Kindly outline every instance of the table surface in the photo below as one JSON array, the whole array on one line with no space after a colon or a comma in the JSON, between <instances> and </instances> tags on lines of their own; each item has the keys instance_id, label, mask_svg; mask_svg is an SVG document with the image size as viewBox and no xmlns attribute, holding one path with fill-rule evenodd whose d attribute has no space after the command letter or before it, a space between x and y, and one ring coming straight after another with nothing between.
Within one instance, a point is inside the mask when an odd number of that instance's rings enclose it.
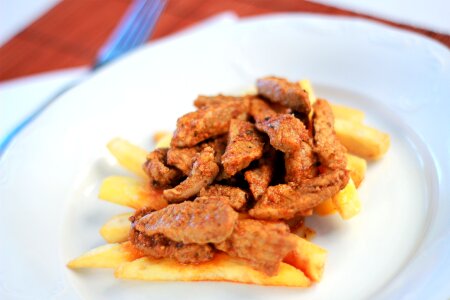
<instances>
[{"instance_id":1,"label":"table surface","mask_svg":"<svg viewBox=\"0 0 450 300\"><path fill-rule=\"evenodd\" d=\"M131 2L131 0L64 0L13 38L0 48L0 81L6 80L47 71L90 64L92 63L100 46L104 43ZM218 13L231 10L240 16L248 16L278 12L298 12L359 17L379 22L407 30L417 32L436 40L450 48L450 35L446 35L352 12L324 5L301 0L223 0L219 1L201 0L169 0L150 40L157 39L177 31Z\"/></svg>"}]
</instances>

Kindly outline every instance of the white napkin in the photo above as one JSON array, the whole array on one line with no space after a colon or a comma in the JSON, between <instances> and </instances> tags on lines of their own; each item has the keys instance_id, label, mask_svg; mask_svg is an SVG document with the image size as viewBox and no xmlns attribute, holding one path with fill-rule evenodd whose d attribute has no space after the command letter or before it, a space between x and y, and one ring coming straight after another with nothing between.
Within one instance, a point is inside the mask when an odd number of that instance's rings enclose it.
<instances>
[{"instance_id":1,"label":"white napkin","mask_svg":"<svg viewBox=\"0 0 450 300\"><path fill-rule=\"evenodd\" d=\"M449 19L450 13L450 0L363 0L309 0L312 2L316 2L331 6L361 13L412 26L419 27L446 34L450 34L450 23Z\"/></svg>"},{"instance_id":2,"label":"white napkin","mask_svg":"<svg viewBox=\"0 0 450 300\"><path fill-rule=\"evenodd\" d=\"M88 73L88 67L83 67L50 72L0 83L0 141L3 141L10 132L27 116L48 99L54 95L64 87L70 83L80 79ZM237 17L234 13L226 12L207 19L202 22L177 33L168 38L175 38L218 26L222 26L225 24L231 24L237 21Z\"/></svg>"}]
</instances>

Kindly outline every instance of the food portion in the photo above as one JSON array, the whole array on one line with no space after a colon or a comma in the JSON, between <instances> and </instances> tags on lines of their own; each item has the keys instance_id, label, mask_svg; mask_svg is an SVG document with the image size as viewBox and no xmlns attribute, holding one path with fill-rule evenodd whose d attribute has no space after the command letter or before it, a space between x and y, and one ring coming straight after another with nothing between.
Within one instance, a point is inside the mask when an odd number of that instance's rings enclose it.
<instances>
[{"instance_id":1,"label":"food portion","mask_svg":"<svg viewBox=\"0 0 450 300\"><path fill-rule=\"evenodd\" d=\"M150 152L121 139L114 139L107 146L122 166L137 175L138 179L120 176L112 176L105 179L100 187L99 198L133 208L134 212L112 217L100 230L102 237L111 244L94 249L68 263L69 268L114 268L116 277L124 279L195 281L199 280L224 281L272 285L307 287L321 279L326 261L326 250L304 238L314 231L305 225L305 220L313 214L324 216L338 213L344 221L355 216L362 210L357 188L366 176L366 159L379 159L389 148L389 136L363 124L364 113L354 109L330 104L327 100L315 97L310 81L292 82L282 78L272 76L257 79L257 95L231 96L200 96L193 102L197 109L179 118L175 133L158 133L154 135L157 148Z\"/></svg>"}]
</instances>

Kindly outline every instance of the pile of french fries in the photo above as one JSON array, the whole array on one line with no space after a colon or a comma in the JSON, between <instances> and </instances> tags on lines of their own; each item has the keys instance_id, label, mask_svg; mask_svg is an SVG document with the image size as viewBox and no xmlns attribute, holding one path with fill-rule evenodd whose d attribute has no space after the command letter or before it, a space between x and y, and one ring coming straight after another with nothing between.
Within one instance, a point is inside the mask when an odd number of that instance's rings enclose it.
<instances>
[{"instance_id":1,"label":"pile of french fries","mask_svg":"<svg viewBox=\"0 0 450 300\"><path fill-rule=\"evenodd\" d=\"M285 258L276 276L269 276L252 268L242 260L220 253L212 261L195 265L182 264L170 259L156 259L145 257L131 245L128 239L130 224L129 217L134 213L124 213L113 217L102 226L100 233L107 244L94 249L69 262L68 267L73 269L84 268L113 268L117 278L156 281L227 281L265 285L308 287L314 282L320 281L323 273L327 251L319 246L303 238L293 234L297 242L296 249ZM375 160L381 158L389 148L390 141L388 135L364 124L364 112L344 106L331 105L335 116L335 130L340 141L349 150L347 167L351 178L346 187L333 197L323 202L315 208L315 213L321 216L325 216L337 213L345 220L352 218L361 211L361 203L357 190L364 179L367 166L366 160ZM141 168L146 159L147 151L120 138L114 138L107 146L120 165L136 175L135 177L113 176L104 179L99 192L99 198L120 205L136 210L147 207L158 209L165 207L167 203L160 192L149 186L147 176ZM156 147L169 147L172 134L165 132L155 134ZM298 83L308 92L312 104L315 100L314 92L308 80L303 80Z\"/></svg>"}]
</instances>

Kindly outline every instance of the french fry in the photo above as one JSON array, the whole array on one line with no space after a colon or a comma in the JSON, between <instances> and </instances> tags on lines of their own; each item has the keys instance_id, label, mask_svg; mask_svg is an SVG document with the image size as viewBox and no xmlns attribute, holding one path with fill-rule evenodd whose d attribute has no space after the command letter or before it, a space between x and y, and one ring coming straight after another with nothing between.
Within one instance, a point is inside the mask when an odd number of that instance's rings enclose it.
<instances>
[{"instance_id":1,"label":"french fry","mask_svg":"<svg viewBox=\"0 0 450 300\"><path fill-rule=\"evenodd\" d=\"M337 194L332 198L334 205L342 218L345 220L347 220L353 217L359 213L361 209L361 202L354 183L352 179L350 178L348 183L344 189L343 189Z\"/></svg>"},{"instance_id":2,"label":"french fry","mask_svg":"<svg viewBox=\"0 0 450 300\"><path fill-rule=\"evenodd\" d=\"M170 134L172 134L168 131L156 131L158 132L154 133L153 137L153 141L156 143L157 143L164 137Z\"/></svg>"},{"instance_id":3,"label":"french fry","mask_svg":"<svg viewBox=\"0 0 450 300\"><path fill-rule=\"evenodd\" d=\"M321 279L323 272L327 254L327 251L319 246L306 240L302 238L292 234L296 240L296 249L288 254L285 258L284 262L297 268L304 272L305 275L313 281L317 282Z\"/></svg>"},{"instance_id":4,"label":"french fry","mask_svg":"<svg viewBox=\"0 0 450 300\"><path fill-rule=\"evenodd\" d=\"M279 273L274 276L269 276L254 269L245 262L239 259L233 258L223 253L218 253L212 261L196 265L188 264L182 264L170 259L163 259L157 260L146 257L127 263L122 264L116 269L115 274L116 278L153 281L227 281L265 285L303 287L309 287L310 281L303 272L288 264L281 263Z\"/></svg>"},{"instance_id":5,"label":"french fry","mask_svg":"<svg viewBox=\"0 0 450 300\"><path fill-rule=\"evenodd\" d=\"M166 135L162 136L160 140L157 142L156 147L157 148L169 148L170 146L171 140L173 135L171 134L173 133L167 133Z\"/></svg>"},{"instance_id":6,"label":"french fry","mask_svg":"<svg viewBox=\"0 0 450 300\"><path fill-rule=\"evenodd\" d=\"M390 139L389 135L378 130L356 122L340 119L335 119L335 130L339 140L348 150L350 152L366 159L378 159L385 154L389 147L390 143Z\"/></svg>"},{"instance_id":7,"label":"french fry","mask_svg":"<svg viewBox=\"0 0 450 300\"><path fill-rule=\"evenodd\" d=\"M316 101L316 97L310 81L308 79L304 79L299 81L299 85L300 85L302 89L306 91L309 97L310 103L312 104Z\"/></svg>"},{"instance_id":8,"label":"french fry","mask_svg":"<svg viewBox=\"0 0 450 300\"><path fill-rule=\"evenodd\" d=\"M365 177L366 167L367 169L367 164L366 160L357 156L349 154L346 154L347 158L347 169L349 170L350 174L351 177L356 187L357 189Z\"/></svg>"},{"instance_id":9,"label":"french fry","mask_svg":"<svg viewBox=\"0 0 450 300\"><path fill-rule=\"evenodd\" d=\"M125 213L113 217L104 224L100 230L100 233L107 243L119 243L127 241L131 223L130 224L129 217L133 215L133 213Z\"/></svg>"},{"instance_id":10,"label":"french fry","mask_svg":"<svg viewBox=\"0 0 450 300\"><path fill-rule=\"evenodd\" d=\"M333 202L332 198L330 198L322 202L317 206L314 208L314 212L319 215L321 216L325 216L333 214L337 212L336 208Z\"/></svg>"},{"instance_id":11,"label":"french fry","mask_svg":"<svg viewBox=\"0 0 450 300\"><path fill-rule=\"evenodd\" d=\"M119 138L115 138L107 144L107 147L112 154L117 160L121 166L139 176L143 178L147 179L148 177L143 170L142 165L146 162L147 151L123 139Z\"/></svg>"},{"instance_id":12,"label":"french fry","mask_svg":"<svg viewBox=\"0 0 450 300\"><path fill-rule=\"evenodd\" d=\"M133 178L121 176L111 176L103 180L98 196L100 199L121 205L130 207L136 209L140 209L146 207L150 207L157 210L167 206L167 202L162 195L162 191L150 187L150 184L144 182Z\"/></svg>"},{"instance_id":13,"label":"french fry","mask_svg":"<svg viewBox=\"0 0 450 300\"><path fill-rule=\"evenodd\" d=\"M73 269L84 268L117 268L120 264L132 261L143 256L140 253L134 250L133 246L128 242L120 244L109 244L98 247L91 250L77 258L74 259L67 264L68 267Z\"/></svg>"},{"instance_id":14,"label":"french fry","mask_svg":"<svg viewBox=\"0 0 450 300\"><path fill-rule=\"evenodd\" d=\"M363 111L345 106L332 104L331 106L335 119L342 119L359 123L362 123L364 119L365 115Z\"/></svg>"}]
</instances>

